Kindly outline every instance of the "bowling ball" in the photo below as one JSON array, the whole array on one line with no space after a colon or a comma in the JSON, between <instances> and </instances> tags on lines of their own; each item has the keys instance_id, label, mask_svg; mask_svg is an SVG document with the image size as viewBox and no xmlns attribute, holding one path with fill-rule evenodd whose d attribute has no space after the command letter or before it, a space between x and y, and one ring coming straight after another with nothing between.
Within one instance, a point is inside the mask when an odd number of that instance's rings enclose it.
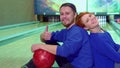
<instances>
[{"instance_id":1,"label":"bowling ball","mask_svg":"<svg viewBox=\"0 0 120 68\"><path fill-rule=\"evenodd\" d=\"M35 51L33 55L33 61L37 68L52 68L52 66L54 63L55 59L55 55L52 54L47 51L46 51L42 49L39 49Z\"/></svg>"}]
</instances>

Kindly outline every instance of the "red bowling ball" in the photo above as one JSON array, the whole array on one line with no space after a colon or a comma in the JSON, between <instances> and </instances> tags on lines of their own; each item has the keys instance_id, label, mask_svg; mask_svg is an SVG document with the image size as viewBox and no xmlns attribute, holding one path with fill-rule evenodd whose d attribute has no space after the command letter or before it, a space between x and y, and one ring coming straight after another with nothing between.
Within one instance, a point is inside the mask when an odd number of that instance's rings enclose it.
<instances>
[{"instance_id":1,"label":"red bowling ball","mask_svg":"<svg viewBox=\"0 0 120 68\"><path fill-rule=\"evenodd\" d=\"M39 49L35 51L33 57L33 61L37 68L52 68L52 66L54 63L55 59L55 55L52 54L42 49Z\"/></svg>"}]
</instances>

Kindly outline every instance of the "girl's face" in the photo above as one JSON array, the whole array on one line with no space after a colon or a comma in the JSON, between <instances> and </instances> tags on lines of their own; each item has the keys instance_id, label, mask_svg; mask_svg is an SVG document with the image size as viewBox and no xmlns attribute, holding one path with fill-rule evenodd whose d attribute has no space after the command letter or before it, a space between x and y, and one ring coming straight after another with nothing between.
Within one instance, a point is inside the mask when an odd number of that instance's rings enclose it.
<instances>
[{"instance_id":1,"label":"girl's face","mask_svg":"<svg viewBox=\"0 0 120 68\"><path fill-rule=\"evenodd\" d=\"M85 29L86 29L88 30L93 29L99 26L98 19L94 16L96 15L90 14L86 14L82 16L81 19L83 24L85 25Z\"/></svg>"}]
</instances>

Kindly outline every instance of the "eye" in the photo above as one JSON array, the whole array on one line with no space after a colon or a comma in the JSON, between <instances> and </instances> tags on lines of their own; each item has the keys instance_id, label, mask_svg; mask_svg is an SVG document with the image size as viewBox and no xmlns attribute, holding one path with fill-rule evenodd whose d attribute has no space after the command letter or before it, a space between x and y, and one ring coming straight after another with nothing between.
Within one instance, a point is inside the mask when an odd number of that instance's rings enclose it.
<instances>
[{"instance_id":1,"label":"eye","mask_svg":"<svg viewBox=\"0 0 120 68\"><path fill-rule=\"evenodd\" d=\"M66 11L66 15L69 15L71 13L67 12Z\"/></svg>"},{"instance_id":2,"label":"eye","mask_svg":"<svg viewBox=\"0 0 120 68\"><path fill-rule=\"evenodd\" d=\"M88 16L91 17L93 15L91 14Z\"/></svg>"},{"instance_id":3,"label":"eye","mask_svg":"<svg viewBox=\"0 0 120 68\"><path fill-rule=\"evenodd\" d=\"M86 24L89 20L88 18L86 21Z\"/></svg>"}]
</instances>

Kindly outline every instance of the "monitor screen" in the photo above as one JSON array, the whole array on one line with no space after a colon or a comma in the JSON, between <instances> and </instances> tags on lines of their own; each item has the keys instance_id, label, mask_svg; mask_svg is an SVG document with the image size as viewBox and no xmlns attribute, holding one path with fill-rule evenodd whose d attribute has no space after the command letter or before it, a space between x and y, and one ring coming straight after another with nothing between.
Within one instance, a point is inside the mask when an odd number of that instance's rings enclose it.
<instances>
[{"instance_id":1,"label":"monitor screen","mask_svg":"<svg viewBox=\"0 0 120 68\"><path fill-rule=\"evenodd\" d=\"M34 0L34 13L40 15L54 15L59 14L59 9L61 5L62 4L67 2L72 3L75 5L78 13L85 11L94 12L108 12L112 13L116 12L120 12L120 0Z\"/></svg>"},{"instance_id":2,"label":"monitor screen","mask_svg":"<svg viewBox=\"0 0 120 68\"><path fill-rule=\"evenodd\" d=\"M89 4L88 9L88 11L93 12L106 12L111 13L120 12L120 0L88 0L88 6Z\"/></svg>"},{"instance_id":3,"label":"monitor screen","mask_svg":"<svg viewBox=\"0 0 120 68\"><path fill-rule=\"evenodd\" d=\"M44 15L42 14L47 15L52 15L59 14L59 9L61 5L62 4L67 2L72 3L75 5L78 13L84 11L86 11L86 0L34 0L34 6L35 14Z\"/></svg>"}]
</instances>

